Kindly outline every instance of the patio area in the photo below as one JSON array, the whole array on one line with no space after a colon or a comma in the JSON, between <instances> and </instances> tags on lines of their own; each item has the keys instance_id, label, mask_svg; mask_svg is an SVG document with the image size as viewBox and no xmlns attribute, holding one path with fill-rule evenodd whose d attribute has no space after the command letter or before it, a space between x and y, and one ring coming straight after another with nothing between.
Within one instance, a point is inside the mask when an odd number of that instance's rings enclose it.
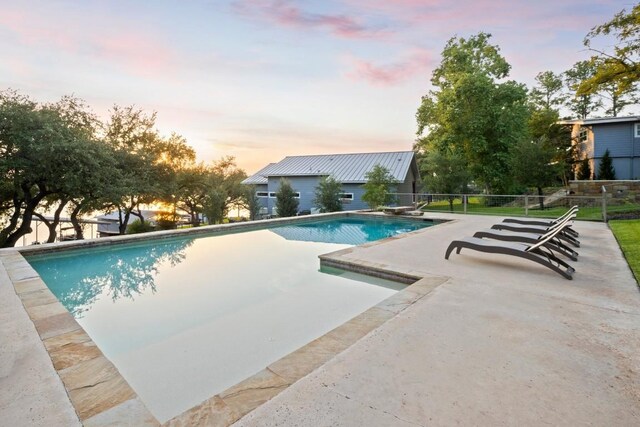
<instances>
[{"instance_id":1,"label":"patio area","mask_svg":"<svg viewBox=\"0 0 640 427\"><path fill-rule=\"evenodd\" d=\"M437 425L638 425L640 420L640 296L637 285L611 232L604 223L577 222L574 227L581 235L580 256L572 282L537 264L506 256L486 254L465 250L445 261L444 251L452 239L468 236L501 220L497 217L432 214L438 218L449 217L452 221L402 239L344 251L331 258L381 269L426 277L438 276L447 279L441 285L342 353L239 421L238 426L293 425L318 426L339 425L396 426Z\"/></svg>"},{"instance_id":2,"label":"patio area","mask_svg":"<svg viewBox=\"0 0 640 427\"><path fill-rule=\"evenodd\" d=\"M499 221L499 217L438 214L424 216L453 220L400 238L330 253L327 259L397 275L420 277L429 284L429 292L417 294L414 302L323 365L279 393L235 423L240 426L290 425L399 426L468 424L481 425L538 425L542 424L637 425L640 421L640 297L635 281L610 230L603 223L577 222L574 227L580 234L579 262L570 262L576 269L572 282L539 265L512 257L479 253L467 250L444 261L444 252L451 240L468 236ZM5 343L0 349L0 418L13 425L80 425L77 417L45 349L0 262L0 341ZM204 406L173 425L219 425L224 408ZM133 414L145 408L132 399L128 407L119 407ZM109 425L109 418L105 418L92 425ZM6 255L1 262L11 262Z\"/></svg>"}]
</instances>

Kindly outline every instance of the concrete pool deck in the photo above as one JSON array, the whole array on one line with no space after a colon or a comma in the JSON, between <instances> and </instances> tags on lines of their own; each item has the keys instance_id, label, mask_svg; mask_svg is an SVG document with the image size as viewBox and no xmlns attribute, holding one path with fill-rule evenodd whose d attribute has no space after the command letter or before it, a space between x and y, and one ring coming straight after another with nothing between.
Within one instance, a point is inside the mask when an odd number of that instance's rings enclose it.
<instances>
[{"instance_id":1,"label":"concrete pool deck","mask_svg":"<svg viewBox=\"0 0 640 427\"><path fill-rule=\"evenodd\" d=\"M269 426L282 425L313 426L330 425L334 426L515 425L640 425L640 294L636 283L610 230L602 223L577 222L574 228L581 233L580 261L571 264L577 269L572 282L536 264L506 256L486 254L465 250L445 261L444 251L452 239L468 236L501 220L497 217L426 214L435 218L447 217L455 220L399 240L342 251L332 258L352 263L428 277L446 277L446 282L318 369L240 420L236 426Z\"/></svg>"},{"instance_id":2,"label":"concrete pool deck","mask_svg":"<svg viewBox=\"0 0 640 427\"><path fill-rule=\"evenodd\" d=\"M378 244L365 245L330 255L331 259L396 274L420 277L435 285L398 310L386 310L384 322L350 347L341 348L337 355L304 378L297 373L288 388L276 383L279 393L238 421L237 425L385 425L468 424L602 424L631 425L640 423L640 293L614 238L605 224L578 222L575 227L581 234L580 256L572 282L538 265L509 257L476 253L466 250L445 262L443 255L449 242L502 220L496 217L432 215L428 217L455 219L450 222ZM0 264L0 417L11 425L80 425L79 419L51 362L23 305L14 290L7 272ZM133 398L119 409L144 421L145 413ZM95 425L109 425L109 419L94 419ZM172 425L189 425L190 416ZM207 418L210 422L190 425L218 425L215 419ZM10 255L1 257L5 266L12 263ZM224 402L211 401L212 407ZM11 274L21 275L19 268Z\"/></svg>"}]
</instances>

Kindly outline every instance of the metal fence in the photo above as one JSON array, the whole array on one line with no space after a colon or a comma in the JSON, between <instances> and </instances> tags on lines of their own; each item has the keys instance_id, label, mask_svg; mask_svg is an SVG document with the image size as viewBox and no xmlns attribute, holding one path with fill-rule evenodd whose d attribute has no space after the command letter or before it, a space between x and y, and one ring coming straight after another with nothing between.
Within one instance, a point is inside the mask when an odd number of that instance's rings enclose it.
<instances>
[{"instance_id":1,"label":"metal fence","mask_svg":"<svg viewBox=\"0 0 640 427\"><path fill-rule=\"evenodd\" d=\"M579 206L578 220L606 221L612 218L640 213L640 204L631 201L614 199L604 188L602 194L598 196L579 196L567 194L561 196L557 194L540 196L536 195L496 195L474 194L440 194L418 193L393 193L397 204L401 206L413 206L426 212L448 212L464 214L473 214L551 218L559 216L572 206Z\"/></svg>"}]
</instances>

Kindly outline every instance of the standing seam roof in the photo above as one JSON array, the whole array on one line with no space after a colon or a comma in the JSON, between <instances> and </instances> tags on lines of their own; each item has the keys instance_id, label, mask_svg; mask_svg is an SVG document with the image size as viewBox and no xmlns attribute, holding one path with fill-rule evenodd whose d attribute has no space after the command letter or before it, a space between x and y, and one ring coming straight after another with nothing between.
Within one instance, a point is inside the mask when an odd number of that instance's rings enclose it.
<instances>
[{"instance_id":1,"label":"standing seam roof","mask_svg":"<svg viewBox=\"0 0 640 427\"><path fill-rule=\"evenodd\" d=\"M289 156L277 163L268 165L252 176L244 180L244 184L263 184L267 182L269 176L322 176L331 175L341 183L362 183L366 182L365 174L378 164L388 169L393 178L398 181L404 181L408 172L414 155L413 151L402 151L399 152L340 154L298 156Z\"/></svg>"}]
</instances>

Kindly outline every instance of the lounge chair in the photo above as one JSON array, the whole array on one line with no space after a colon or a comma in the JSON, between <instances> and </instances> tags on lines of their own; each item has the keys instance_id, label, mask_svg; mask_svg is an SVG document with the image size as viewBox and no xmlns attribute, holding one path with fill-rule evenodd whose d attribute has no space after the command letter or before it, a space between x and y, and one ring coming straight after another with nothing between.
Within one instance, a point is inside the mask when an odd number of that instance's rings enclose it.
<instances>
[{"instance_id":1,"label":"lounge chair","mask_svg":"<svg viewBox=\"0 0 640 427\"><path fill-rule=\"evenodd\" d=\"M550 226L541 226L501 222L490 227L497 230L505 230L523 233L534 233L539 235L543 235L553 230L558 229L557 237L560 239L565 241L576 247L580 247L580 243L572 233L566 231L569 226L570 228L570 223L575 217L575 213L574 213L565 218L562 223L557 223Z\"/></svg>"},{"instance_id":2,"label":"lounge chair","mask_svg":"<svg viewBox=\"0 0 640 427\"><path fill-rule=\"evenodd\" d=\"M508 223L514 223L518 224L540 226L544 226L548 227L561 222L565 219L577 213L580 208L576 205L575 205L569 209L569 210L559 217L555 219L551 220L541 219L532 219L510 218L504 219L503 222ZM575 237L579 237L579 233L570 227L569 227L564 230Z\"/></svg>"},{"instance_id":3,"label":"lounge chair","mask_svg":"<svg viewBox=\"0 0 640 427\"><path fill-rule=\"evenodd\" d=\"M527 259L542 265L558 273L567 279L572 280L572 275L575 271L575 269L555 255L550 247L545 245L556 237L563 230L559 227L556 227L543 236L537 243L529 245L525 243L500 241L484 239L476 237L469 237L459 240L452 241L446 251L444 259L448 259L451 252L455 248L458 255L463 248L471 249L482 252L493 253L516 256L522 258Z\"/></svg>"},{"instance_id":4,"label":"lounge chair","mask_svg":"<svg viewBox=\"0 0 640 427\"><path fill-rule=\"evenodd\" d=\"M540 235L535 233L527 233L515 232L504 230L486 229L477 232L472 236L479 238L487 238L496 240L526 243L538 243L544 235ZM574 261L578 261L578 252L574 251L557 238L556 237L544 244L556 252L565 256Z\"/></svg>"}]
</instances>

